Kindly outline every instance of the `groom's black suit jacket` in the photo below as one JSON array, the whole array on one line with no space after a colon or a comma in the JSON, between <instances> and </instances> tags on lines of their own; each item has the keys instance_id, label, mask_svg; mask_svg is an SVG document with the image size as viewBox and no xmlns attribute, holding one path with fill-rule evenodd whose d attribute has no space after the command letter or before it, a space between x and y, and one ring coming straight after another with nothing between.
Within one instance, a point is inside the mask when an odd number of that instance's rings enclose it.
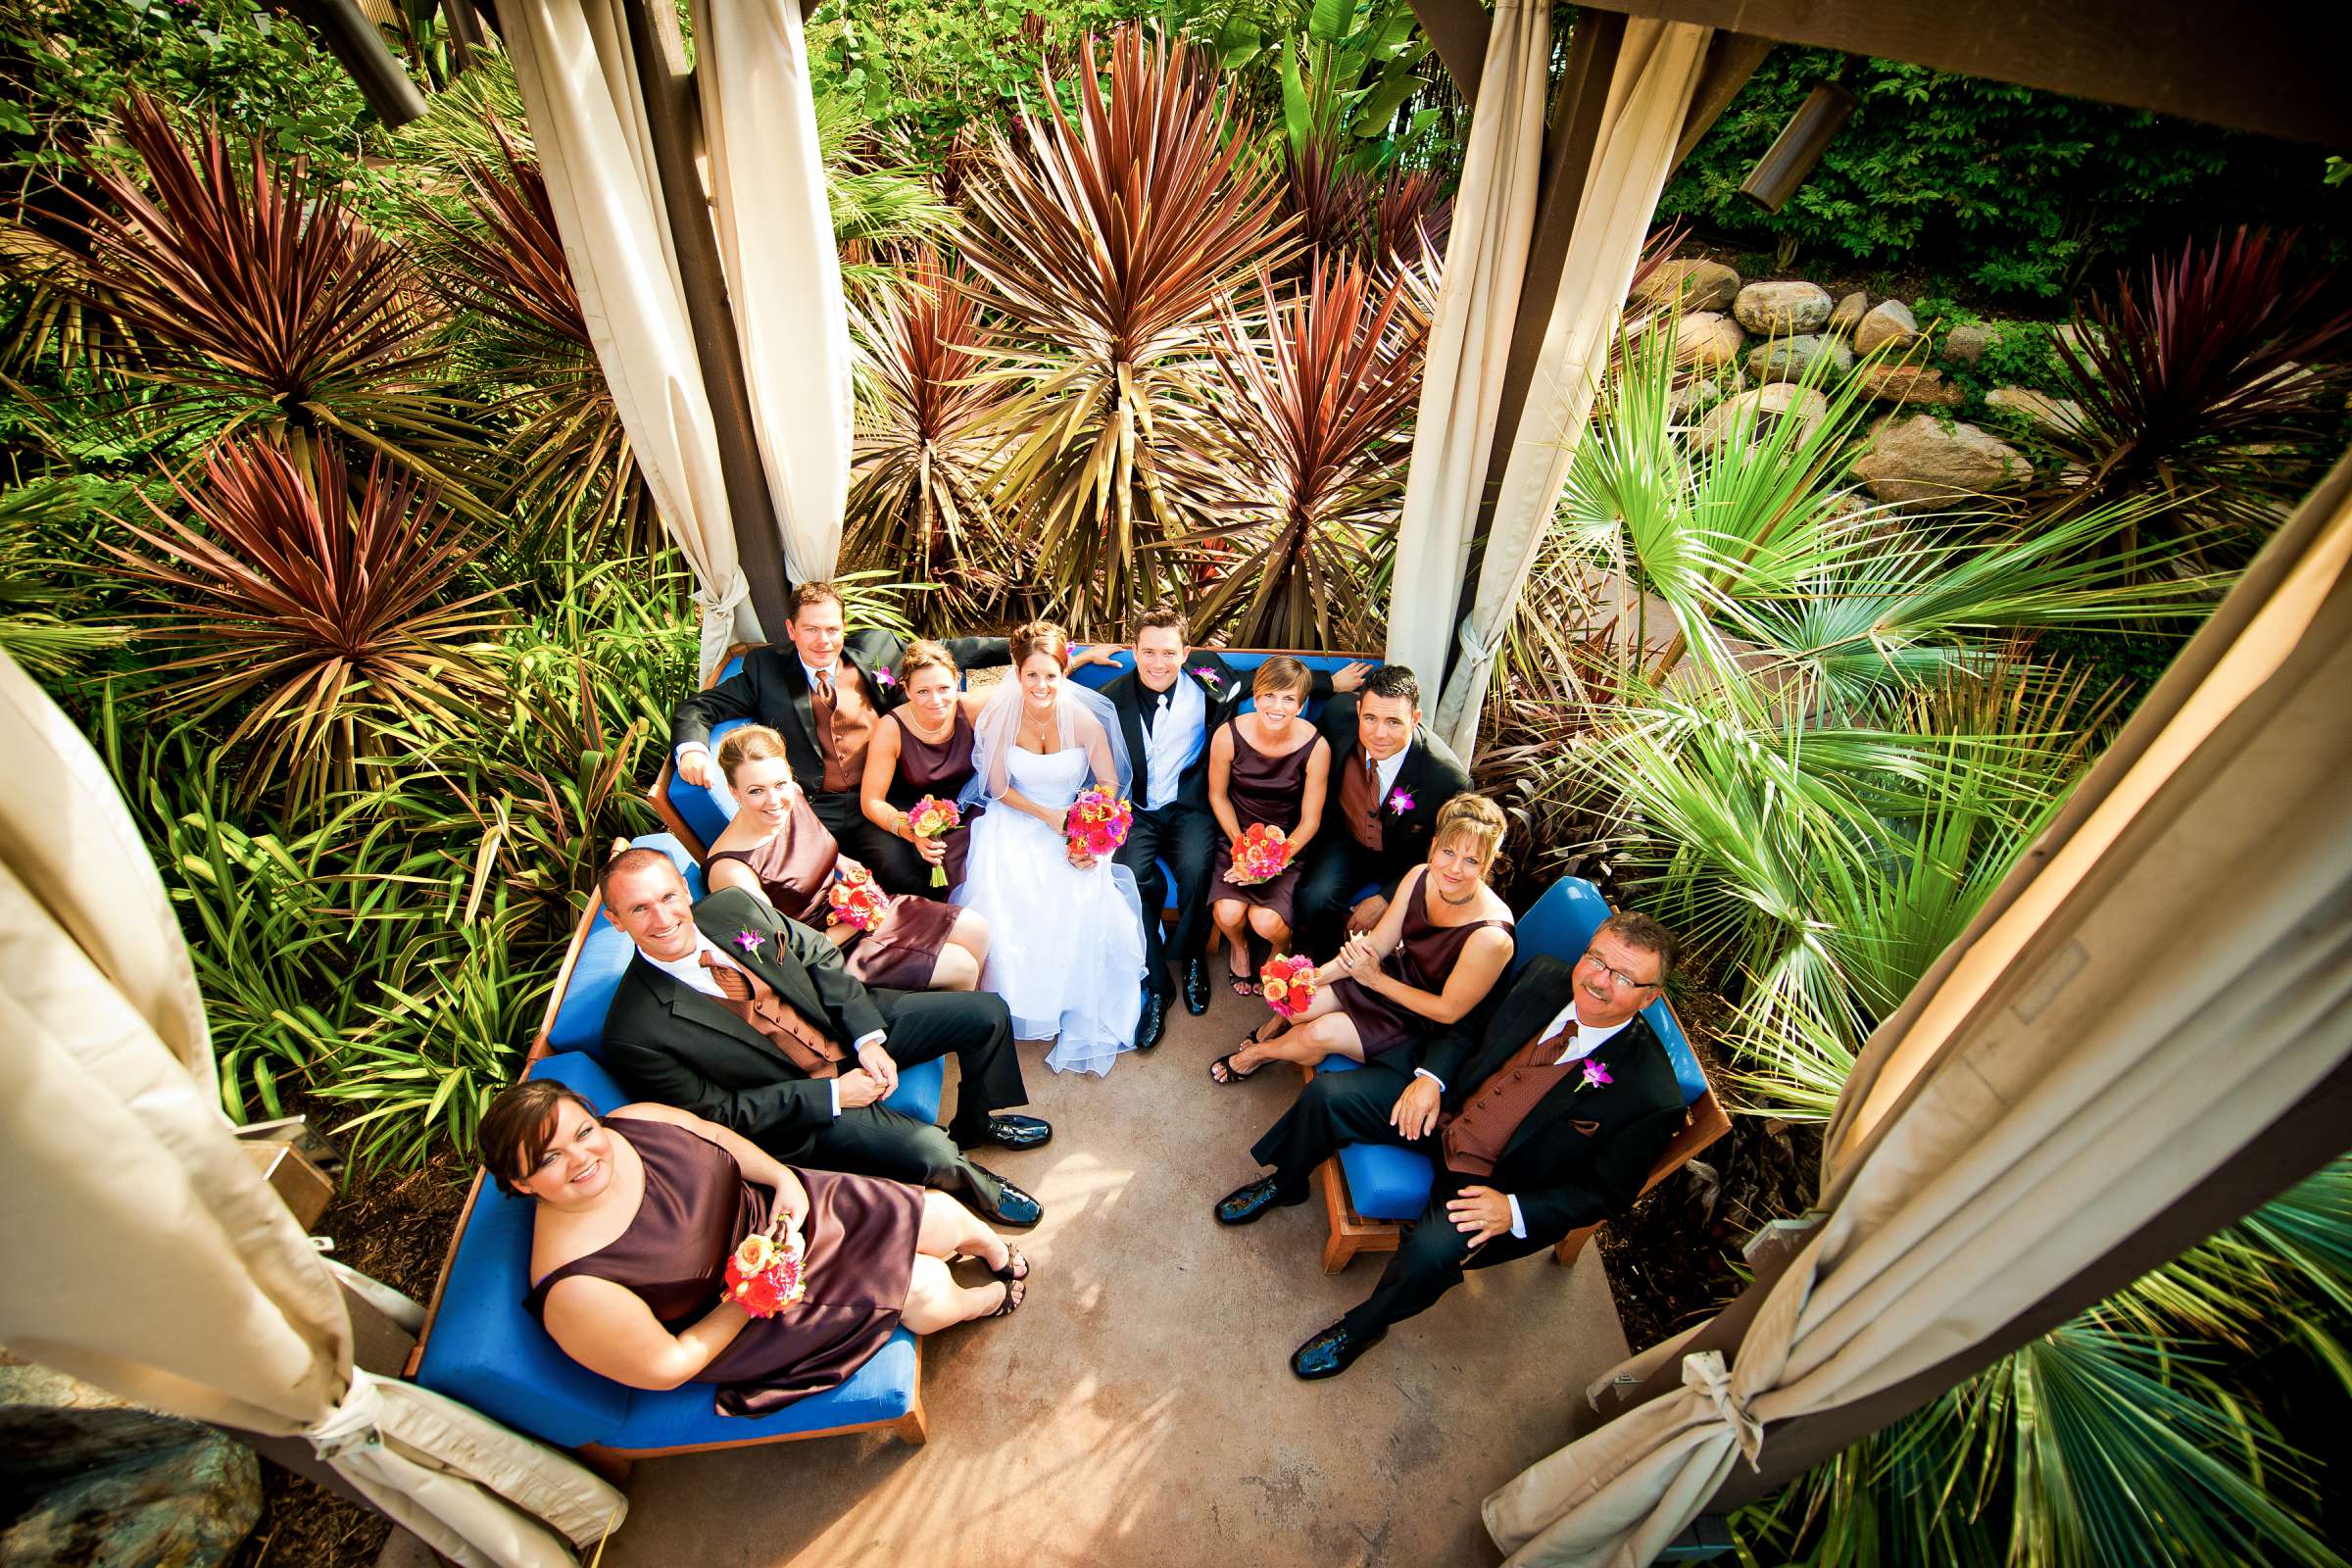
<instances>
[{"instance_id":1,"label":"groom's black suit jacket","mask_svg":"<svg viewBox=\"0 0 2352 1568\"><path fill-rule=\"evenodd\" d=\"M1424 727L1416 727L1390 793L1378 809L1383 839L1378 877L1382 898L1393 900L1402 876L1427 859L1440 808L1449 800L1471 788L1465 769L1445 742ZM1357 694L1336 696L1324 709L1319 723L1332 751L1329 809L1337 809L1344 770L1359 766ZM1354 845L1352 837L1344 826L1321 838L1326 846ZM1412 800L1411 809L1399 812L1388 805L1398 790Z\"/></svg>"},{"instance_id":2,"label":"groom's black suit jacket","mask_svg":"<svg viewBox=\"0 0 2352 1568\"><path fill-rule=\"evenodd\" d=\"M738 673L682 701L674 712L671 750L694 742L708 746L713 726L732 719L751 719L778 730L783 735L796 780L812 799L823 793L823 758L817 742L810 688L796 647L789 642L749 651ZM868 628L847 636L840 659L858 672L866 700L878 714L889 711L905 700L902 665L905 648L893 634ZM954 638L944 643L960 669L1005 664L1009 658L1004 638ZM886 685L876 677L884 670L890 676Z\"/></svg>"},{"instance_id":3,"label":"groom's black suit jacket","mask_svg":"<svg viewBox=\"0 0 2352 1568\"><path fill-rule=\"evenodd\" d=\"M1253 672L1238 671L1214 651L1193 650L1178 678L1200 687L1205 699L1203 745L1180 782L1173 804L1203 811L1209 810L1207 784L1209 745L1218 726L1238 712L1242 702L1250 696ZM1145 722L1146 705L1157 696L1144 687L1138 671L1130 667L1105 684L1101 693L1115 709L1133 772L1131 796L1138 810L1150 797L1150 754ZM1310 700L1332 697L1331 671L1310 667Z\"/></svg>"},{"instance_id":4,"label":"groom's black suit jacket","mask_svg":"<svg viewBox=\"0 0 2352 1568\"><path fill-rule=\"evenodd\" d=\"M748 1137L781 1158L797 1158L833 1120L830 1081L808 1077L758 1031L713 998L681 982L638 955L620 981L604 1030L604 1061L631 1095L695 1112ZM742 890L728 889L708 895L693 909L697 926L730 957L760 976L814 1028L846 1049L868 1034L886 1029L885 1017L864 986L849 974L836 947L822 935L784 917L762 901ZM747 930L762 939L749 952L736 938Z\"/></svg>"},{"instance_id":5,"label":"groom's black suit jacket","mask_svg":"<svg viewBox=\"0 0 2352 1568\"><path fill-rule=\"evenodd\" d=\"M1581 1074L1573 1071L1521 1122L1485 1184L1518 1199L1530 1242L1547 1245L1629 1206L1688 1115L1670 1059L1648 1022L1638 1016L1588 1058L1601 1063L1613 1080L1605 1086L1580 1090ZM1434 1074L1444 1084L1443 1106L1454 1111L1573 1000L1573 965L1545 955L1531 961L1492 1010L1483 1033L1457 1027L1431 1038L1417 1049L1413 1065Z\"/></svg>"}]
</instances>

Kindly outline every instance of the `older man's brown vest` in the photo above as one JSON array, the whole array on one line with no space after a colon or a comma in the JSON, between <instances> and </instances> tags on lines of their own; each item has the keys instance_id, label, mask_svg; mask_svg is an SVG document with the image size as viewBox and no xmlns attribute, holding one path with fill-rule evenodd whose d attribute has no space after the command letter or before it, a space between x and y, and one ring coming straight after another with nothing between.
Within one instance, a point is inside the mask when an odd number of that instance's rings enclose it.
<instances>
[{"instance_id":1,"label":"older man's brown vest","mask_svg":"<svg viewBox=\"0 0 2352 1568\"><path fill-rule=\"evenodd\" d=\"M1489 1178L1522 1122L1568 1075L1581 1072L1583 1060L1555 1061L1577 1031L1573 1014L1560 1032L1528 1042L1476 1090L1460 1111L1442 1123L1442 1139L1447 1168L1458 1175Z\"/></svg>"},{"instance_id":2,"label":"older man's brown vest","mask_svg":"<svg viewBox=\"0 0 2352 1568\"><path fill-rule=\"evenodd\" d=\"M835 666L839 681L820 680L811 685L811 707L823 767L822 790L834 795L858 789L861 782L865 756L878 716L861 692L861 678L855 667L844 661Z\"/></svg>"}]
</instances>

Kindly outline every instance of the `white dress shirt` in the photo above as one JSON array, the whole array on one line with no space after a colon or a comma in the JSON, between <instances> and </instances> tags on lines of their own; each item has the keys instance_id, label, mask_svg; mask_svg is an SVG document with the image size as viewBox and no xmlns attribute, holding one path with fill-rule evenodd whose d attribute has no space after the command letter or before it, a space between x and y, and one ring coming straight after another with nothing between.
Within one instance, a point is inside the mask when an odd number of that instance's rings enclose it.
<instances>
[{"instance_id":1,"label":"white dress shirt","mask_svg":"<svg viewBox=\"0 0 2352 1568\"><path fill-rule=\"evenodd\" d=\"M725 995L712 974L700 962L702 954L710 953L730 967L743 968L733 957L708 936L698 930L698 949L680 959L663 959L638 949L639 954L647 962L706 996L724 1001ZM861 1052L869 1045L882 1045L887 1039L884 1031L874 1029L853 1044L853 1054ZM831 1090L831 1112L837 1118L841 1112L839 1079L828 1080Z\"/></svg>"},{"instance_id":2,"label":"white dress shirt","mask_svg":"<svg viewBox=\"0 0 2352 1568\"><path fill-rule=\"evenodd\" d=\"M1376 807L1384 809L1396 787L1396 780L1411 748L1409 741L1407 745L1388 760L1375 761L1375 774L1377 787Z\"/></svg>"},{"instance_id":3,"label":"white dress shirt","mask_svg":"<svg viewBox=\"0 0 2352 1568\"><path fill-rule=\"evenodd\" d=\"M1578 1018L1578 1033L1568 1041L1552 1064L1560 1065L1586 1057L1635 1021L1630 1017L1605 1029L1587 1026ZM1538 1034L1537 1039L1548 1038L1564 1029L1576 1011L1574 1002L1558 1011ZM1511 1218L1510 1234L1516 1239L1526 1239L1524 1218L1517 1197L1506 1195ZM1428 1078L1444 1092L1445 1082L1424 1068L1415 1068L1415 1076Z\"/></svg>"},{"instance_id":4,"label":"white dress shirt","mask_svg":"<svg viewBox=\"0 0 2352 1568\"><path fill-rule=\"evenodd\" d=\"M1156 693L1138 679L1138 700L1147 738L1149 786L1144 808L1158 811L1177 799L1185 770L1199 758L1205 740L1206 701L1199 683L1180 671L1169 693Z\"/></svg>"}]
</instances>

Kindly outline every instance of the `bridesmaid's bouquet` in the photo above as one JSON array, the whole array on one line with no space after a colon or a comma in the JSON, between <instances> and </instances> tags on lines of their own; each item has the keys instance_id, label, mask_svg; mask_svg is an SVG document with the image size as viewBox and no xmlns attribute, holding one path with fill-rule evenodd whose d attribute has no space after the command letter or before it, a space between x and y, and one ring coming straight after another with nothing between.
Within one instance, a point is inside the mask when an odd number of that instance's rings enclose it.
<instances>
[{"instance_id":1,"label":"bridesmaid's bouquet","mask_svg":"<svg viewBox=\"0 0 2352 1568\"><path fill-rule=\"evenodd\" d=\"M1091 788L1078 796L1066 814L1066 832L1069 840L1098 858L1109 856L1125 842L1132 824L1133 814L1130 801L1102 788Z\"/></svg>"},{"instance_id":2,"label":"bridesmaid's bouquet","mask_svg":"<svg viewBox=\"0 0 2352 1568\"><path fill-rule=\"evenodd\" d=\"M1260 992L1270 1007L1287 1020L1294 1019L1310 1005L1317 991L1314 975L1317 965L1305 955L1277 956L1270 958L1260 970Z\"/></svg>"},{"instance_id":3,"label":"bridesmaid's bouquet","mask_svg":"<svg viewBox=\"0 0 2352 1568\"><path fill-rule=\"evenodd\" d=\"M871 932L882 924L889 912L889 899L866 869L858 867L839 872L827 893L831 917L835 922L852 926L862 932Z\"/></svg>"},{"instance_id":4,"label":"bridesmaid's bouquet","mask_svg":"<svg viewBox=\"0 0 2352 1568\"><path fill-rule=\"evenodd\" d=\"M927 795L916 802L908 812L910 832L917 838L932 839L941 838L960 825L961 817L957 807L954 801ZM944 864L933 865L930 880L930 886L945 887L948 881Z\"/></svg>"},{"instance_id":5,"label":"bridesmaid's bouquet","mask_svg":"<svg viewBox=\"0 0 2352 1568\"><path fill-rule=\"evenodd\" d=\"M1261 884L1281 875L1291 862L1293 848L1284 829L1276 824L1250 824L1234 850L1228 879L1238 885Z\"/></svg>"},{"instance_id":6,"label":"bridesmaid's bouquet","mask_svg":"<svg viewBox=\"0 0 2352 1568\"><path fill-rule=\"evenodd\" d=\"M788 1233L781 1242L761 1232L747 1236L730 1254L725 1269L725 1294L753 1317L768 1318L803 1299L806 1290L803 1268L803 1245L797 1233Z\"/></svg>"}]
</instances>

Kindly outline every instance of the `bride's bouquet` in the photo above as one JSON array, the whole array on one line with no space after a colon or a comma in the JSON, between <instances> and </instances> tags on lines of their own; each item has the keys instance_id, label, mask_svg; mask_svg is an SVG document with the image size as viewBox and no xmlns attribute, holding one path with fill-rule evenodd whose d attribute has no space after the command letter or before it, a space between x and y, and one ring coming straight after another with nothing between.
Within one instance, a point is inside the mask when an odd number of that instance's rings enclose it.
<instances>
[{"instance_id":1,"label":"bride's bouquet","mask_svg":"<svg viewBox=\"0 0 2352 1568\"><path fill-rule=\"evenodd\" d=\"M1246 828L1240 843L1234 850L1227 879L1237 885L1254 885L1270 881L1287 869L1294 852L1284 829L1277 825L1258 823Z\"/></svg>"},{"instance_id":2,"label":"bride's bouquet","mask_svg":"<svg viewBox=\"0 0 2352 1568\"><path fill-rule=\"evenodd\" d=\"M1260 971L1260 993L1271 1008L1286 1019L1294 1019L1310 1005L1317 991L1314 975L1318 965L1305 955L1278 956L1269 958Z\"/></svg>"},{"instance_id":3,"label":"bride's bouquet","mask_svg":"<svg viewBox=\"0 0 2352 1568\"><path fill-rule=\"evenodd\" d=\"M781 1242L761 1232L745 1237L728 1258L725 1270L725 1293L755 1318L767 1318L800 1301L807 1292L803 1271L803 1244L797 1232L788 1232Z\"/></svg>"},{"instance_id":4,"label":"bride's bouquet","mask_svg":"<svg viewBox=\"0 0 2352 1568\"><path fill-rule=\"evenodd\" d=\"M916 838L931 839L941 838L960 825L960 812L955 801L925 795L908 810L909 830ZM948 881L944 863L932 866L930 886L945 887Z\"/></svg>"},{"instance_id":5,"label":"bride's bouquet","mask_svg":"<svg viewBox=\"0 0 2352 1568\"><path fill-rule=\"evenodd\" d=\"M860 866L840 871L828 890L828 901L831 917L835 922L852 926L862 932L871 932L881 925L889 913L889 898L875 882L870 872Z\"/></svg>"},{"instance_id":6,"label":"bride's bouquet","mask_svg":"<svg viewBox=\"0 0 2352 1568\"><path fill-rule=\"evenodd\" d=\"M1065 830L1070 841L1098 858L1109 856L1126 841L1133 818L1131 802L1100 787L1089 789L1079 795L1067 810Z\"/></svg>"}]
</instances>

